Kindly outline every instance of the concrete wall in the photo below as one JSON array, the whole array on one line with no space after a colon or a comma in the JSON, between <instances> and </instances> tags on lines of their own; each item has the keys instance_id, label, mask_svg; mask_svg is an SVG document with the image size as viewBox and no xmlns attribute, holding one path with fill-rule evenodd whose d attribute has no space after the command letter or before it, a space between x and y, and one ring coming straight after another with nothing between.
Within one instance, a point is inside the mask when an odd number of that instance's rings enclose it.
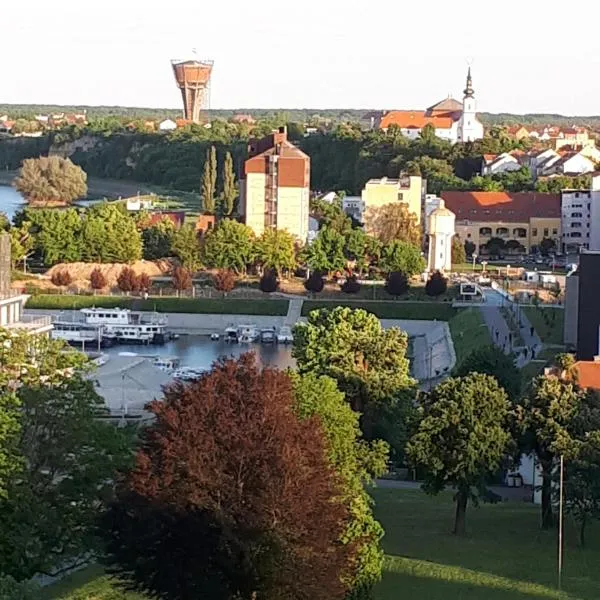
<instances>
[{"instance_id":1,"label":"concrete wall","mask_svg":"<svg viewBox=\"0 0 600 600\"><path fill-rule=\"evenodd\" d=\"M259 236L263 233L265 220L265 195L266 175L263 173L248 173L244 182L244 189L242 207L245 224L252 228L256 235Z\"/></svg>"},{"instance_id":2,"label":"concrete wall","mask_svg":"<svg viewBox=\"0 0 600 600\"><path fill-rule=\"evenodd\" d=\"M565 296L564 329L564 343L568 346L576 347L577 343L578 312L579 294L579 280L578 276L570 276L565 278Z\"/></svg>"},{"instance_id":3,"label":"concrete wall","mask_svg":"<svg viewBox=\"0 0 600 600\"><path fill-rule=\"evenodd\" d=\"M304 243L308 236L309 214L309 192L307 188L291 187L279 187L277 194L277 230L286 230Z\"/></svg>"}]
</instances>

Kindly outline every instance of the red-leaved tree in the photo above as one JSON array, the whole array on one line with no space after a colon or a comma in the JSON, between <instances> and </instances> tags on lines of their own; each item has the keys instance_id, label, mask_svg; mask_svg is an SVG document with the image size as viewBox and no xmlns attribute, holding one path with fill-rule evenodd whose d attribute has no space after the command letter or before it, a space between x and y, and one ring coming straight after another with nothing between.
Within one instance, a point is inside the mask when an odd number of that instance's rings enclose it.
<instances>
[{"instance_id":1,"label":"red-leaved tree","mask_svg":"<svg viewBox=\"0 0 600 600\"><path fill-rule=\"evenodd\" d=\"M99 290L104 288L107 284L107 280L100 268L94 268L90 274L90 285L93 290Z\"/></svg>"},{"instance_id":2,"label":"red-leaved tree","mask_svg":"<svg viewBox=\"0 0 600 600\"><path fill-rule=\"evenodd\" d=\"M181 266L177 266L173 271L172 280L173 287L177 290L178 294L184 291L191 289L192 285L192 278L188 270Z\"/></svg>"},{"instance_id":3,"label":"red-leaved tree","mask_svg":"<svg viewBox=\"0 0 600 600\"><path fill-rule=\"evenodd\" d=\"M227 293L234 289L236 277L233 271L226 269L222 269L215 274L213 278L213 284L216 290Z\"/></svg>"},{"instance_id":4,"label":"red-leaved tree","mask_svg":"<svg viewBox=\"0 0 600 600\"><path fill-rule=\"evenodd\" d=\"M138 289L142 291L148 292L152 286L152 282L150 277L146 272L142 272L138 277Z\"/></svg>"},{"instance_id":5,"label":"red-leaved tree","mask_svg":"<svg viewBox=\"0 0 600 600\"><path fill-rule=\"evenodd\" d=\"M135 272L132 268L125 266L121 271L117 279L117 284L120 290L127 293L134 292L139 290L139 279Z\"/></svg>"},{"instance_id":6,"label":"red-leaved tree","mask_svg":"<svg viewBox=\"0 0 600 600\"><path fill-rule=\"evenodd\" d=\"M53 272L51 276L51 280L52 284L58 287L69 286L72 282L72 277L69 271L65 269L61 269Z\"/></svg>"},{"instance_id":7,"label":"red-leaved tree","mask_svg":"<svg viewBox=\"0 0 600 600\"><path fill-rule=\"evenodd\" d=\"M190 384L176 384L166 390L164 401L148 405L156 420L143 432L143 445L137 456L135 468L117 490L117 498L102 520L102 530L107 546L107 561L112 570L130 589L168 600L207 598L213 600L277 598L323 600L342 599L348 591L348 565L353 564L354 545L338 542L350 515L342 503L339 479L329 465L323 432L318 418L299 419L294 413L293 389L288 374L273 368L258 368L251 353L237 360L229 359L215 364L213 370Z\"/></svg>"}]
</instances>

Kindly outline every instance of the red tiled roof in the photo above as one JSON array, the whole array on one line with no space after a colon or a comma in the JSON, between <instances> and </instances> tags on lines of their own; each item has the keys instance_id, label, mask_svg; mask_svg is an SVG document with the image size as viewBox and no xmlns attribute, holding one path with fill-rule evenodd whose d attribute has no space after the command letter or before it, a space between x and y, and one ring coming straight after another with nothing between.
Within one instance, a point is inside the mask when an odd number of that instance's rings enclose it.
<instances>
[{"instance_id":1,"label":"red tiled roof","mask_svg":"<svg viewBox=\"0 0 600 600\"><path fill-rule=\"evenodd\" d=\"M499 155L495 154L483 154L483 158L486 163L490 163L494 161L497 157Z\"/></svg>"},{"instance_id":2,"label":"red tiled roof","mask_svg":"<svg viewBox=\"0 0 600 600\"><path fill-rule=\"evenodd\" d=\"M591 389L600 390L600 362L590 361L577 361L574 366L576 370L578 378L578 385L584 389Z\"/></svg>"},{"instance_id":3,"label":"red tiled roof","mask_svg":"<svg viewBox=\"0 0 600 600\"><path fill-rule=\"evenodd\" d=\"M430 124L437 128L448 129L452 128L453 120L450 116L427 116L421 111L390 111L381 118L380 128L386 129L391 125L396 125L402 128L415 128L422 129L425 125Z\"/></svg>"},{"instance_id":4,"label":"red tiled roof","mask_svg":"<svg viewBox=\"0 0 600 600\"><path fill-rule=\"evenodd\" d=\"M184 224L185 218L185 211L162 211L160 212L153 212L149 214L150 224L153 225L165 219L169 220L173 223L175 227L179 228Z\"/></svg>"},{"instance_id":5,"label":"red tiled roof","mask_svg":"<svg viewBox=\"0 0 600 600\"><path fill-rule=\"evenodd\" d=\"M526 222L532 218L560 218L561 214L560 199L560 194L550 194L531 192L510 193L506 192L487 192L473 191L469 192L457 191L445 191L440 194L447 208L455 213L457 222L461 220L466 220L478 222L494 221L515 222Z\"/></svg>"}]
</instances>

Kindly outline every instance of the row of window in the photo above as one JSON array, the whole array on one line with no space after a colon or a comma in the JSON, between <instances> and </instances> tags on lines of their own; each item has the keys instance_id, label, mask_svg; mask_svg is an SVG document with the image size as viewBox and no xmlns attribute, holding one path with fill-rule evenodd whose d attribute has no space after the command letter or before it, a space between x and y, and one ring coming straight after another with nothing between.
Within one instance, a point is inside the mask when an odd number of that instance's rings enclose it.
<instances>
[{"instance_id":1,"label":"row of window","mask_svg":"<svg viewBox=\"0 0 600 600\"><path fill-rule=\"evenodd\" d=\"M521 228L514 228L513 231L513 236L523 238L527 237L527 233L525 229ZM482 236L492 236L492 229L488 227L480 228L479 233ZM495 234L501 236L509 234L509 228L497 228ZM543 228L543 237L547 237L551 234L549 228ZM531 234L534 238L538 236L538 228L532 228ZM558 235L558 229L553 227L552 231L552 235ZM470 234L467 235L470 237Z\"/></svg>"}]
</instances>

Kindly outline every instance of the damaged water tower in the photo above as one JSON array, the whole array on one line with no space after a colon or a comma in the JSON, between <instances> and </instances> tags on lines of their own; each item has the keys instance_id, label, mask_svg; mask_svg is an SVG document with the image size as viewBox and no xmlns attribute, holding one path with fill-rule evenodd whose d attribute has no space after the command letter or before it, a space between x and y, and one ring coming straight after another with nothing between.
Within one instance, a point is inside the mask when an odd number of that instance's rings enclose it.
<instances>
[{"instance_id":1,"label":"damaged water tower","mask_svg":"<svg viewBox=\"0 0 600 600\"><path fill-rule=\"evenodd\" d=\"M201 120L201 111L209 107L210 86L210 82L213 66L213 60L200 60L195 59L183 60L178 59L170 60L177 85L181 91L184 108L184 119L198 124Z\"/></svg>"}]
</instances>

